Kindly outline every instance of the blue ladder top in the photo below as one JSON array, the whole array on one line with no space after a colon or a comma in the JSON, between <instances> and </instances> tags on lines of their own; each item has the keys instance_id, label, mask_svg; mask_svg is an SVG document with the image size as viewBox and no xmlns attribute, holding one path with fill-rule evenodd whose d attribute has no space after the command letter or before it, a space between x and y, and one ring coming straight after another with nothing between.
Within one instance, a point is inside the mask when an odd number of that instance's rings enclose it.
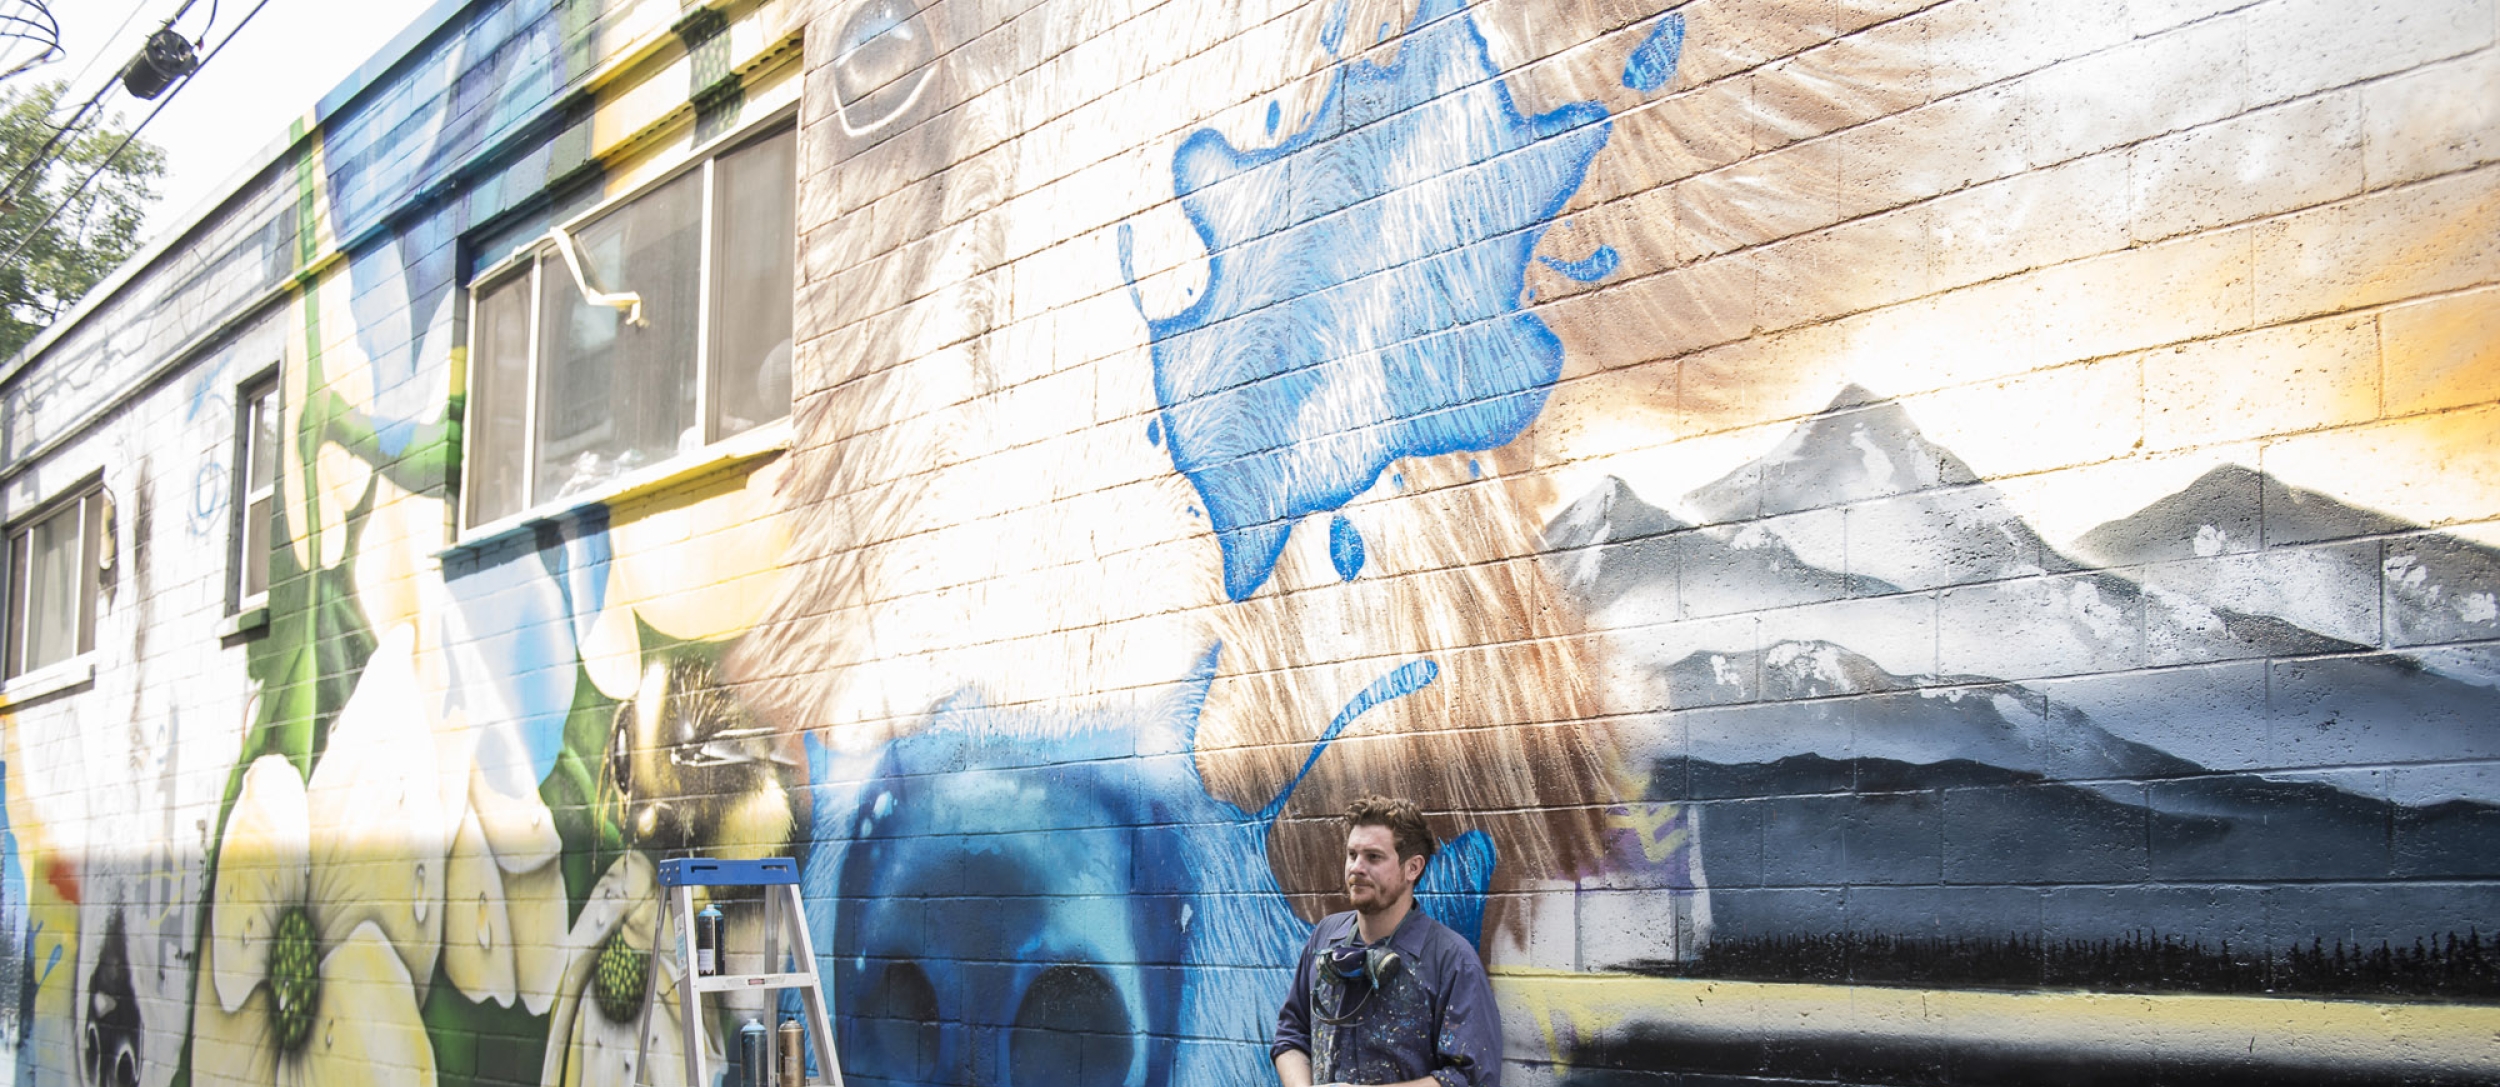
<instances>
[{"instance_id":1,"label":"blue ladder top","mask_svg":"<svg viewBox=\"0 0 2500 1087\"><path fill-rule=\"evenodd\" d=\"M797 864L792 858L770 858L751 860L677 858L660 861L657 881L662 888L685 886L750 886L795 885L799 882Z\"/></svg>"}]
</instances>

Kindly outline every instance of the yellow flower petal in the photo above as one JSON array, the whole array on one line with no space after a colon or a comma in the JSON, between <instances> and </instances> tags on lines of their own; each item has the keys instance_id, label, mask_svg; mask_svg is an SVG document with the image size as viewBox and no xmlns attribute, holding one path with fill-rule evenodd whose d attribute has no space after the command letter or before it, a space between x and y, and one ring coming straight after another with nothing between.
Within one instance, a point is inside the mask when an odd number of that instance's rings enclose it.
<instances>
[{"instance_id":1,"label":"yellow flower petal","mask_svg":"<svg viewBox=\"0 0 2500 1087\"><path fill-rule=\"evenodd\" d=\"M270 944L281 910L307 901L310 839L305 784L294 767L284 756L268 755L255 760L246 771L224 833L212 904L212 973L218 1004L224 1012L235 1012L267 974Z\"/></svg>"},{"instance_id":2,"label":"yellow flower petal","mask_svg":"<svg viewBox=\"0 0 2500 1087\"><path fill-rule=\"evenodd\" d=\"M535 871L556 860L563 845L543 798L533 791L517 797L505 794L486 781L483 771L472 771L467 797L469 808L473 812L498 867L507 874Z\"/></svg>"},{"instance_id":3,"label":"yellow flower petal","mask_svg":"<svg viewBox=\"0 0 2500 1087\"><path fill-rule=\"evenodd\" d=\"M443 958L445 973L464 995L509 1008L516 992L513 937L504 900L502 876L474 810L463 821L451 849L446 876Z\"/></svg>"},{"instance_id":4,"label":"yellow flower petal","mask_svg":"<svg viewBox=\"0 0 2500 1087\"><path fill-rule=\"evenodd\" d=\"M321 965L321 1004L311 1037L297 1059L280 1061L278 1087L331 1087L345 1083L366 1087L431 1087L436 1081L433 1048L419 1009L417 990L391 940L376 926L368 924L357 927L346 941L329 952Z\"/></svg>"},{"instance_id":5,"label":"yellow flower petal","mask_svg":"<svg viewBox=\"0 0 2500 1087\"><path fill-rule=\"evenodd\" d=\"M432 642L425 586L441 584L440 562L433 552L444 540L446 519L445 504L441 499L406 492L386 476L374 477L373 507L358 534L354 579L358 601L373 630L385 630L406 623L419 627L421 647ZM338 446L323 446L324 468L327 473L329 451Z\"/></svg>"},{"instance_id":6,"label":"yellow flower petal","mask_svg":"<svg viewBox=\"0 0 2500 1087\"><path fill-rule=\"evenodd\" d=\"M644 1045L645 1067L659 1072L639 1077L633 1063L636 1053L635 1022L614 1022L593 998L581 1001L561 1081L562 1087L603 1087L607 1085L680 1081L685 1077L682 1017L675 988L674 969L664 969L662 981L649 1016ZM715 1071L723 1066L719 1051L705 1037L706 1050Z\"/></svg>"},{"instance_id":7,"label":"yellow flower petal","mask_svg":"<svg viewBox=\"0 0 2500 1087\"><path fill-rule=\"evenodd\" d=\"M679 491L616 507L609 530L614 554L606 603L607 609L630 608L653 629L680 640L717 640L744 632L760 618L788 547L789 534L775 492L785 472L786 457L746 474L702 485L691 497Z\"/></svg>"},{"instance_id":8,"label":"yellow flower petal","mask_svg":"<svg viewBox=\"0 0 2500 1087\"><path fill-rule=\"evenodd\" d=\"M436 741L412 662L413 630L403 625L385 633L330 732L325 751L306 793L312 824L322 829L312 847L312 896L325 945L336 945L361 924L376 924L422 987L431 979L439 951L443 909L446 818L437 784Z\"/></svg>"},{"instance_id":9,"label":"yellow flower petal","mask_svg":"<svg viewBox=\"0 0 2500 1087\"><path fill-rule=\"evenodd\" d=\"M555 1001L566 962L566 916L568 905L561 864L549 863L532 872L506 875L505 904L511 924L518 993L525 1008L533 1015L544 1015Z\"/></svg>"},{"instance_id":10,"label":"yellow flower petal","mask_svg":"<svg viewBox=\"0 0 2500 1087\"><path fill-rule=\"evenodd\" d=\"M601 611L579 648L585 669L595 685L610 698L622 700L632 697L636 691L641 668L639 636L632 609L622 606L610 606Z\"/></svg>"},{"instance_id":11,"label":"yellow flower petal","mask_svg":"<svg viewBox=\"0 0 2500 1087\"><path fill-rule=\"evenodd\" d=\"M618 858L598 880L564 940L565 965L562 970L540 1084L560 1083L567 1072L584 1003L592 1002L585 990L595 970L597 953L606 940L636 914L656 916L656 869L642 853L630 852ZM639 946L649 946L647 935Z\"/></svg>"},{"instance_id":12,"label":"yellow flower petal","mask_svg":"<svg viewBox=\"0 0 2500 1087\"><path fill-rule=\"evenodd\" d=\"M275 1082L277 1055L272 1041L268 1007L271 998L265 989L248 989L246 1000L231 1008L222 1007L223 997L210 995L211 982L204 976L199 997L194 1002L191 1030L192 1080L195 1087L266 1087ZM215 943L208 950L212 968L220 967Z\"/></svg>"}]
</instances>

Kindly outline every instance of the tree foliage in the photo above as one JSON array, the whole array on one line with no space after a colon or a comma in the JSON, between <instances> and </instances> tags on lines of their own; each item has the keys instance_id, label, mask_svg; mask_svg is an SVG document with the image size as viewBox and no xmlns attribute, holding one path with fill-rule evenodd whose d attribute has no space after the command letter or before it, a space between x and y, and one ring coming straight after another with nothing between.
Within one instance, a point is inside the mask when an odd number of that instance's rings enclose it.
<instances>
[{"instance_id":1,"label":"tree foliage","mask_svg":"<svg viewBox=\"0 0 2500 1087\"><path fill-rule=\"evenodd\" d=\"M0 257L17 250L0 261L0 360L14 355L138 248L143 217L156 196L151 184L163 174L163 152L139 139L121 147L128 130L115 119L90 119L79 130L55 144L33 176L22 180L12 201L0 192ZM51 81L20 89L0 87L0 182L13 177L53 138L63 83ZM68 195L101 166L103 170L73 199ZM44 223L65 197L71 202Z\"/></svg>"}]
</instances>

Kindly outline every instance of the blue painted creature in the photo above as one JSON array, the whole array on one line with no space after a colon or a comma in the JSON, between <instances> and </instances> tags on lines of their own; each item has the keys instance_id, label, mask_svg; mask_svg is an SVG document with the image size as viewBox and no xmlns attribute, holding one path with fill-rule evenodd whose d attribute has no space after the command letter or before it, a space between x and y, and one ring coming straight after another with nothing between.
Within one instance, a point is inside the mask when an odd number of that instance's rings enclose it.
<instances>
[{"instance_id":1,"label":"blue painted creature","mask_svg":"<svg viewBox=\"0 0 2500 1087\"><path fill-rule=\"evenodd\" d=\"M1256 814L1209 796L1193 760L1194 732L1220 649L1210 649L1186 680L1133 706L1085 713L985 706L967 692L936 708L921 728L889 745L849 806L818 805L816 850L807 867L808 897L834 906L814 911L842 1024L845 1073L859 1083L1233 1085L1272 1083L1265 1045L1296 954L1311 927L1292 912L1268 863L1267 838L1301 774ZM1483 832L1471 832L1446 846L1418 889L1424 908L1474 940L1496 855ZM1381 678L1338 713L1303 765L1303 774L1365 710L1428 685L1438 673L1431 661L1412 661Z\"/></svg>"}]
</instances>

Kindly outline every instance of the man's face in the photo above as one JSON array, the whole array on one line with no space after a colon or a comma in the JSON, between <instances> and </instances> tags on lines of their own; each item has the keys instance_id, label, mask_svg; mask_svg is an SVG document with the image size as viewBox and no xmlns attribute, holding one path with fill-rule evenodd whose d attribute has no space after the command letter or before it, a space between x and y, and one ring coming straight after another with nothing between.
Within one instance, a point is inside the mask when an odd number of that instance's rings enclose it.
<instances>
[{"instance_id":1,"label":"man's face","mask_svg":"<svg viewBox=\"0 0 2500 1087\"><path fill-rule=\"evenodd\" d=\"M1415 856L1401 861L1397 854L1393 835L1388 827L1376 825L1362 825L1352 828L1347 837L1344 876L1348 896L1355 910L1368 914L1392 908L1401 900L1424 867L1425 857Z\"/></svg>"}]
</instances>

